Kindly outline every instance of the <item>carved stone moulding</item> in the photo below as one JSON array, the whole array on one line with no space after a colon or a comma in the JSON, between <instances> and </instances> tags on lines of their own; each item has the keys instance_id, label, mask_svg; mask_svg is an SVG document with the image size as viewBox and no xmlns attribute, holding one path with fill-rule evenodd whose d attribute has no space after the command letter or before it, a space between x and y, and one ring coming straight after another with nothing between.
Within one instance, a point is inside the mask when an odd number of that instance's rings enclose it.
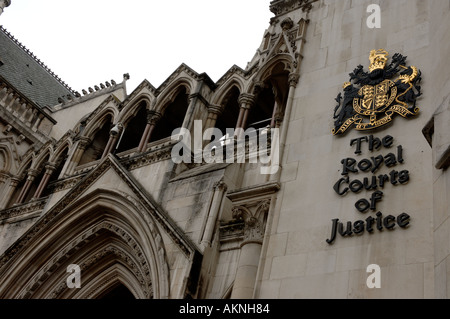
<instances>
[{"instance_id":1,"label":"carved stone moulding","mask_svg":"<svg viewBox=\"0 0 450 319\"><path fill-rule=\"evenodd\" d=\"M310 11L312 7L312 3L316 2L318 0L275 0L271 2L270 7L271 12L272 12L277 16L279 16L287 13L294 10L301 9L305 12L309 12Z\"/></svg>"},{"instance_id":2,"label":"carved stone moulding","mask_svg":"<svg viewBox=\"0 0 450 319\"><path fill-rule=\"evenodd\" d=\"M37 200L21 205L12 207L12 208L4 210L5 211L0 212L0 223L7 223L5 222L12 223L19 222L26 219L34 218L39 216L43 210L48 199L47 197Z\"/></svg>"}]
</instances>

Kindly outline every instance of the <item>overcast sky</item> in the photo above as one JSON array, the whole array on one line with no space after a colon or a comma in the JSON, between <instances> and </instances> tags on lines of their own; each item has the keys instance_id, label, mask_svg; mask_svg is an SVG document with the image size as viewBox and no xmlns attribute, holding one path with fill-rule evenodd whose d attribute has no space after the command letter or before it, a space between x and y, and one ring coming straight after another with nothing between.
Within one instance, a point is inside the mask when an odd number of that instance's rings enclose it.
<instances>
[{"instance_id":1,"label":"overcast sky","mask_svg":"<svg viewBox=\"0 0 450 319\"><path fill-rule=\"evenodd\" d=\"M146 78L157 88L183 62L199 73L205 72L216 82L234 64L244 68L254 55L261 42L273 14L269 10L270 0L80 0L13 0L11 4L0 17L0 23L77 92L113 79L117 82L121 82L124 73L129 73L131 77L127 88L129 93Z\"/></svg>"}]
</instances>

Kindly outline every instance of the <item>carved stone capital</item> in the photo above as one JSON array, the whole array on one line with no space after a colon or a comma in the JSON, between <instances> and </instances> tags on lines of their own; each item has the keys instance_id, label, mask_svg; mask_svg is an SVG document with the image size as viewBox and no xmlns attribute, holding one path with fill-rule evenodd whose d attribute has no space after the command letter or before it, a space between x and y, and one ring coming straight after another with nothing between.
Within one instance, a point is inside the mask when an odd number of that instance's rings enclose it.
<instances>
[{"instance_id":1,"label":"carved stone capital","mask_svg":"<svg viewBox=\"0 0 450 319\"><path fill-rule=\"evenodd\" d=\"M239 221L244 223L244 237L241 246L250 243L262 243L264 237L265 227L265 217L269 209L270 205L270 200L264 200L259 203L253 211L249 208L242 206L236 206L232 208L232 215L235 220Z\"/></svg>"},{"instance_id":2,"label":"carved stone capital","mask_svg":"<svg viewBox=\"0 0 450 319\"><path fill-rule=\"evenodd\" d=\"M39 170L35 169L29 169L27 172L28 179L30 180L34 180L35 176L36 178L37 176L40 172Z\"/></svg>"},{"instance_id":3,"label":"carved stone capital","mask_svg":"<svg viewBox=\"0 0 450 319\"><path fill-rule=\"evenodd\" d=\"M88 137L83 136L79 138L79 141L78 148L83 150L93 141Z\"/></svg>"},{"instance_id":4,"label":"carved stone capital","mask_svg":"<svg viewBox=\"0 0 450 319\"><path fill-rule=\"evenodd\" d=\"M225 182L222 180L220 180L215 183L214 184L214 190L226 191L227 190L227 186Z\"/></svg>"},{"instance_id":5,"label":"carved stone capital","mask_svg":"<svg viewBox=\"0 0 450 319\"><path fill-rule=\"evenodd\" d=\"M239 96L238 103L244 108L248 108L252 107L255 103L256 102L256 98L255 95L246 93L244 93Z\"/></svg>"},{"instance_id":6,"label":"carved stone capital","mask_svg":"<svg viewBox=\"0 0 450 319\"><path fill-rule=\"evenodd\" d=\"M157 122L161 119L162 115L162 114L156 111L152 110L147 110L147 123L151 125L156 125Z\"/></svg>"},{"instance_id":7,"label":"carved stone capital","mask_svg":"<svg viewBox=\"0 0 450 319\"><path fill-rule=\"evenodd\" d=\"M303 12L309 12L312 8L312 3L316 2L318 0L275 0L271 2L270 7L271 12L272 12L277 16L279 16L298 9L302 9Z\"/></svg>"},{"instance_id":8,"label":"carved stone capital","mask_svg":"<svg viewBox=\"0 0 450 319\"><path fill-rule=\"evenodd\" d=\"M57 167L56 163L48 162L48 164L47 162L45 166L46 172L46 173L51 174L55 171Z\"/></svg>"},{"instance_id":9,"label":"carved stone capital","mask_svg":"<svg viewBox=\"0 0 450 319\"><path fill-rule=\"evenodd\" d=\"M7 174L2 172L1 174L0 172L0 183L5 183L10 177L11 176Z\"/></svg>"},{"instance_id":10,"label":"carved stone capital","mask_svg":"<svg viewBox=\"0 0 450 319\"><path fill-rule=\"evenodd\" d=\"M10 182L10 187L14 187L13 188L17 186L21 181L22 180L18 177L11 177Z\"/></svg>"},{"instance_id":11,"label":"carved stone capital","mask_svg":"<svg viewBox=\"0 0 450 319\"><path fill-rule=\"evenodd\" d=\"M213 114L218 115L222 114L223 110L223 107L221 105L217 104L210 104L208 107L208 112Z\"/></svg>"},{"instance_id":12,"label":"carved stone capital","mask_svg":"<svg viewBox=\"0 0 450 319\"><path fill-rule=\"evenodd\" d=\"M295 88L297 86L300 76L299 74L295 73L290 73L288 79L289 85Z\"/></svg>"}]
</instances>

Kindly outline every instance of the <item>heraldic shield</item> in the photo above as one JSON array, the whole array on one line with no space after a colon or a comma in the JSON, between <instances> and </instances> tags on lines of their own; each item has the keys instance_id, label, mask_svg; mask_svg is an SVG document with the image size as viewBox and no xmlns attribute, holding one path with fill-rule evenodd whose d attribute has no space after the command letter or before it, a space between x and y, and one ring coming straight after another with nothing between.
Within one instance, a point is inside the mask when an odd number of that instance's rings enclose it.
<instances>
[{"instance_id":1,"label":"heraldic shield","mask_svg":"<svg viewBox=\"0 0 450 319\"><path fill-rule=\"evenodd\" d=\"M382 49L371 51L369 59L371 63L369 67L369 72L365 72L360 64L350 75L350 82L346 82L343 87L344 95L340 92L336 99L337 105L334 111L334 128L332 132L335 136L342 134L353 127L357 130L363 131L378 128L391 122L396 113L405 118L416 116L419 112L416 102L417 98L422 95L420 86L421 78L421 72L414 66L406 67L406 58L398 53L393 56L391 63L387 66L388 58L388 52Z\"/></svg>"}]
</instances>

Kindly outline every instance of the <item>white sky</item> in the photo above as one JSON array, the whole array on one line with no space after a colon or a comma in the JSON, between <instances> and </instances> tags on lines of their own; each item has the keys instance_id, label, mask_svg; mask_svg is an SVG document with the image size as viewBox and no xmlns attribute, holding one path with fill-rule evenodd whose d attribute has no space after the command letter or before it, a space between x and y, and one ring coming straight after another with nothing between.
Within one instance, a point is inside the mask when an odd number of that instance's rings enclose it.
<instances>
[{"instance_id":1,"label":"white sky","mask_svg":"<svg viewBox=\"0 0 450 319\"><path fill-rule=\"evenodd\" d=\"M174 72L181 63L185 63L199 73L205 72L216 82L234 64L244 68L253 57L273 16L269 9L270 0L82 0L13 0L0 17L0 23L53 71L75 90L80 91L112 79L119 83L124 73L129 73L131 77L126 88L129 94L145 79L157 87Z\"/></svg>"}]
</instances>

